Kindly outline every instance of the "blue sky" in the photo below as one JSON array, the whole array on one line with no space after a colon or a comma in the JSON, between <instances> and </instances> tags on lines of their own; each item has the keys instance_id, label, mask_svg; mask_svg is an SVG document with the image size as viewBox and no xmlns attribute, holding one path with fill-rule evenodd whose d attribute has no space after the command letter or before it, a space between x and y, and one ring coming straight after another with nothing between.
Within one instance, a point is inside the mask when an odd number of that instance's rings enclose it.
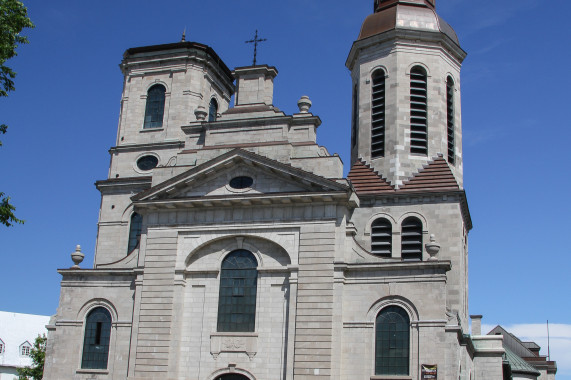
<instances>
[{"instance_id":1,"label":"blue sky","mask_svg":"<svg viewBox=\"0 0 571 380\"><path fill-rule=\"evenodd\" d=\"M100 196L92 183L106 178L109 161L108 149L115 143L122 79L118 65L126 48L179 41L183 28L187 28L187 39L211 45L230 68L251 64L252 48L243 42L252 38L256 28L267 41L259 49L258 62L276 66L280 72L275 82L274 104L289 114L295 112L300 95L308 95L313 102L312 112L322 118L317 141L331 152L338 152L348 169L349 159L351 84L344 62L364 18L371 12L373 0L217 1L137 1L133 0L93 2L53 0L32 0L25 2L36 28L27 32L31 43L18 49L19 56L8 62L18 73L15 92L0 100L0 121L10 126L7 134L2 136L0 190L9 194L26 224L8 229L0 227L0 256L3 289L0 310L51 315L57 311L60 278L55 269L71 266L70 254L79 243L86 255L83 267L92 263ZM567 67L571 59L569 18L571 4L568 0L437 0L438 13L454 27L467 54L462 73L462 95L465 185L474 226L470 236L470 313L484 314L484 323L514 326L550 323L570 325L571 307L567 294L571 288L569 231L571 206L565 197L571 184L569 148L571 122L568 115L571 80ZM562 338L570 351L551 354L559 363L558 379L571 379L571 333L564 327Z\"/></svg>"}]
</instances>

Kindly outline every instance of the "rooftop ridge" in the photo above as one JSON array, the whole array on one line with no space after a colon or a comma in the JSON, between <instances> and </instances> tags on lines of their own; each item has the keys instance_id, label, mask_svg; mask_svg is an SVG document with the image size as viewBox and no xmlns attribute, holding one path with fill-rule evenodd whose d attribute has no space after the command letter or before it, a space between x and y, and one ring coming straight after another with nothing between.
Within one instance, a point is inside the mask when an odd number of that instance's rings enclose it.
<instances>
[{"instance_id":1,"label":"rooftop ridge","mask_svg":"<svg viewBox=\"0 0 571 380\"><path fill-rule=\"evenodd\" d=\"M395 191L394 187L390 183L390 182L376 171L365 161L361 158L358 158L351 168L347 176L353 185L357 193L362 195L371 194L388 193L386 192L394 193Z\"/></svg>"},{"instance_id":2,"label":"rooftop ridge","mask_svg":"<svg viewBox=\"0 0 571 380\"><path fill-rule=\"evenodd\" d=\"M403 192L418 191L458 190L461 189L447 161L442 156L437 156L425 165L415 174L409 179L403 182L403 184L398 190Z\"/></svg>"}]
</instances>

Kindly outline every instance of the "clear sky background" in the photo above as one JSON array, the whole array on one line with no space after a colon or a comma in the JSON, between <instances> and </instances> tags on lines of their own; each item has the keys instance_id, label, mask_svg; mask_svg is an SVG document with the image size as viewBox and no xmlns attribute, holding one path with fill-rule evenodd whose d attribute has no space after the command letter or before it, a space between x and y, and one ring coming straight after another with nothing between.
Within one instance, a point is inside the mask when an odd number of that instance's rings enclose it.
<instances>
[{"instance_id":1,"label":"clear sky background","mask_svg":"<svg viewBox=\"0 0 571 380\"><path fill-rule=\"evenodd\" d=\"M342 156L347 173L349 165L351 87L349 73L343 64L365 17L372 12L373 0L205 1L145 0L99 1L30 0L25 2L36 28L25 33L30 40L8 64L18 72L15 92L0 100L0 121L9 125L8 133L2 136L0 190L9 194L25 224L11 228L0 227L1 292L0 310L48 315L55 314L58 303L60 275L55 270L72 266L70 254L79 243L87 257L82 266L89 267L93 260L100 196L93 183L108 176L109 149L115 142L123 77L118 67L124 51L130 47L177 42L186 26L188 40L209 44L230 67L251 65L252 47L244 43L259 29L261 37L269 39L259 47L258 63L274 64L280 72L275 81L274 104L289 114L297 111L296 101L305 94L314 102L311 111L322 119L317 142ZM569 19L571 4L570 0L437 0L437 10L455 29L468 56L464 63L461 79L464 151L464 179L474 228L470 234L470 313L484 315L484 323L514 328L519 335L538 341L547 354L543 333L547 318L553 326L551 345L552 358L558 360L560 380L571 380L571 277L570 268L571 204L567 199L571 185L569 148L571 139L570 96L571 29Z\"/></svg>"}]
</instances>

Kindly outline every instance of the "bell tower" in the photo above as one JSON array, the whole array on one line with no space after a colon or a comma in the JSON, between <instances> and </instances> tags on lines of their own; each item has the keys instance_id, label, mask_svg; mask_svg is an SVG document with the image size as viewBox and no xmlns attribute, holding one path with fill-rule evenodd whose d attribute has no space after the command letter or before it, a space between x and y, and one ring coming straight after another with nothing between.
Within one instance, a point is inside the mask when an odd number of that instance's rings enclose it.
<instances>
[{"instance_id":1,"label":"bell tower","mask_svg":"<svg viewBox=\"0 0 571 380\"><path fill-rule=\"evenodd\" d=\"M458 183L462 186L462 149L460 71L462 62L466 56L453 29L436 13L434 0L374 0L374 13L366 18L362 25L358 39L353 44L346 63L352 75L353 103L351 150L351 162L362 159L398 189L427 163L440 156L446 159Z\"/></svg>"}]
</instances>

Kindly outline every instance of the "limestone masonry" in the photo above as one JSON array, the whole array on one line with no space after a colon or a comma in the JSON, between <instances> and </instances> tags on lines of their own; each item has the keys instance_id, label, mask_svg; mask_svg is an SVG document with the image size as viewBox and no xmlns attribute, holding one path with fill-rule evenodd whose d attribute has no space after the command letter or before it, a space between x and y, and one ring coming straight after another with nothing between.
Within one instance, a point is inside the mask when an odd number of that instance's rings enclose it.
<instances>
[{"instance_id":1,"label":"limestone masonry","mask_svg":"<svg viewBox=\"0 0 571 380\"><path fill-rule=\"evenodd\" d=\"M310 112L311 102L306 96L298 101L300 112L289 116L273 105L273 82L279 71L267 64L229 69L211 47L192 41L127 49L121 63L124 83L116 145L110 149L111 159L108 178L95 183L102 195L94 269L62 269L60 306L50 323L44 379L126 379L273 380L337 379L414 380L426 379L503 380L506 366L501 335L469 335L468 294L468 233L472 226L462 179L461 64L466 56L452 28L436 14L434 0L375 0L375 12L367 17L346 61L352 80L353 105L350 173L345 179L341 160L315 141L321 119ZM78 249L73 261L80 265L83 256Z\"/></svg>"}]
</instances>

